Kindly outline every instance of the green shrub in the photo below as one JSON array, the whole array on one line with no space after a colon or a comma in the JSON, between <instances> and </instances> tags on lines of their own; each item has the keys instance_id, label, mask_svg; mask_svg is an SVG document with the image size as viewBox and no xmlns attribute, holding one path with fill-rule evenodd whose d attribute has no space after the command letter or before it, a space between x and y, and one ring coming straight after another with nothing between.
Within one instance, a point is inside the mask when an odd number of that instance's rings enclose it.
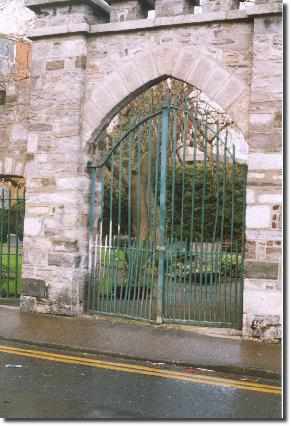
<instances>
[{"instance_id":1,"label":"green shrub","mask_svg":"<svg viewBox=\"0 0 291 426\"><path fill-rule=\"evenodd\" d=\"M231 230L233 225L233 240L241 244L243 233L245 181L246 166L237 164L236 169L236 178L233 180L232 168L227 167L225 178L225 191L223 187L224 171L221 163L217 170L210 167L204 168L203 164L197 164L195 170L195 179L193 179L193 165L186 165L185 167L177 166L175 170L174 188L172 187L174 169L169 166L167 176L167 238L171 240L172 236L179 241L231 241ZM130 207L128 201L128 188L123 186L120 192L117 183L117 179L114 180L112 195L109 179L105 179L104 188L103 213L103 235L109 235L110 217L112 217L112 235L118 235L118 212L120 217L120 235L128 236L128 218ZM153 215L153 206L148 211L148 215ZM195 195L193 198L193 182L195 182ZM131 236L138 238L131 229ZM231 210L234 201L234 216ZM195 214L192 215L192 208ZM174 193L174 199L171 198ZM204 227L202 223L204 219Z\"/></svg>"}]
</instances>

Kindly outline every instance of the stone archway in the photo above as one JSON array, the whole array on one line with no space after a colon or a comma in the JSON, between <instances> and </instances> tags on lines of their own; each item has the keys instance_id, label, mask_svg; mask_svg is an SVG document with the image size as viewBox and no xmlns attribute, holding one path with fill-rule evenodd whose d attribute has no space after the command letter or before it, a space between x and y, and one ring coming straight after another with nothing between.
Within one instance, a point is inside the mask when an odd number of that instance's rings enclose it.
<instances>
[{"instance_id":1,"label":"stone archway","mask_svg":"<svg viewBox=\"0 0 291 426\"><path fill-rule=\"evenodd\" d=\"M27 179L26 246L31 259L25 259L23 272L24 280L37 286L37 291L25 292L22 302L22 310L74 315L83 311L88 261L88 215L89 183L87 171L88 145L95 141L98 134L118 111L135 96L162 80L171 77L194 85L232 117L250 147L247 204L247 261L244 318L244 333L249 336L269 323L279 329L280 309L280 270L281 224L280 219L281 197L281 152L282 52L281 7L273 2L267 6L268 1L245 10L225 10L224 3L216 6L221 10L214 13L189 14L181 6L176 17L176 3L182 5L184 1L176 0L168 16L157 15L154 20L137 14L122 22L116 22L116 13L106 17L93 1L68 0L71 6L64 9L63 3L50 0L33 0L30 7L37 14L34 28L26 35L33 40L32 47L31 82L21 88L7 87L6 106L1 106L4 112L5 134L7 138L7 108L12 111L22 105L29 114L27 142L18 153L24 154L27 161L25 175ZM11 147L4 155L13 157L18 137L9 142ZM38 298L41 290L47 290L47 296L40 304ZM127 13L128 2L123 0L118 2ZM261 307L257 307L257 299L263 300ZM22 97L20 93L29 95L27 101Z\"/></svg>"},{"instance_id":2,"label":"stone archway","mask_svg":"<svg viewBox=\"0 0 291 426\"><path fill-rule=\"evenodd\" d=\"M82 138L83 144L89 143L97 137L99 132L106 126L118 111L135 96L162 79L169 77L184 81L196 87L204 92L208 98L216 103L227 113L231 116L246 138L248 133L248 115L249 91L247 85L233 73L226 70L223 64L214 59L208 54L198 49L188 48L182 49L175 45L171 47L158 47L136 55L133 59L121 61L118 69L103 79L90 86L90 93L86 96L83 110L82 127Z\"/></svg>"}]
</instances>

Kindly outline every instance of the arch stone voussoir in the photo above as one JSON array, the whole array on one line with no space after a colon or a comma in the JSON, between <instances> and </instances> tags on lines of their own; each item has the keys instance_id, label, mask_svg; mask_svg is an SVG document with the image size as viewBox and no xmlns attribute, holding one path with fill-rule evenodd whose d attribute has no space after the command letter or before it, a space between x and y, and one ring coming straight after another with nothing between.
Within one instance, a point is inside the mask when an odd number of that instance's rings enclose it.
<instances>
[{"instance_id":1,"label":"arch stone voussoir","mask_svg":"<svg viewBox=\"0 0 291 426\"><path fill-rule=\"evenodd\" d=\"M116 73L115 73L110 76L110 79L107 79L103 87L103 91L109 94L112 100L113 99L116 105L117 102L118 103L124 98L128 95L128 90L120 74Z\"/></svg>"},{"instance_id":2,"label":"arch stone voussoir","mask_svg":"<svg viewBox=\"0 0 291 426\"><path fill-rule=\"evenodd\" d=\"M170 46L172 47L159 47L155 49L154 54L155 60L156 62L159 75L172 75L175 62L177 58L177 53L180 51L174 46Z\"/></svg>"},{"instance_id":3,"label":"arch stone voussoir","mask_svg":"<svg viewBox=\"0 0 291 426\"><path fill-rule=\"evenodd\" d=\"M214 73L217 67L216 63L210 58L205 56L200 56L200 58L196 61L194 66L191 70L188 76L187 82L200 89L206 92L207 88L207 85Z\"/></svg>"},{"instance_id":4,"label":"arch stone voussoir","mask_svg":"<svg viewBox=\"0 0 291 426\"><path fill-rule=\"evenodd\" d=\"M243 92L247 91L247 87L246 83L241 80L234 75L230 75L225 84L216 94L212 99L217 103L226 111L237 101L239 100Z\"/></svg>"},{"instance_id":5,"label":"arch stone voussoir","mask_svg":"<svg viewBox=\"0 0 291 426\"><path fill-rule=\"evenodd\" d=\"M179 79L184 81L188 81L188 78L190 74L196 67L200 59L200 53L196 50L183 49L178 52L173 69L173 76L174 76Z\"/></svg>"},{"instance_id":6,"label":"arch stone voussoir","mask_svg":"<svg viewBox=\"0 0 291 426\"><path fill-rule=\"evenodd\" d=\"M173 45L169 47L160 46L137 54L130 60L126 59L119 62L117 70L101 81L97 80L94 90L87 97L83 111L83 143L90 142L96 135L99 126L112 118L125 101L129 100L145 88L150 86L160 79L169 76L186 82L203 91L208 97L219 105L224 111L228 112L241 130L247 135L247 110L240 102L248 96L246 83L227 70L222 63L218 61L206 52L198 49L180 47ZM248 101L243 101L247 105Z\"/></svg>"},{"instance_id":7,"label":"arch stone voussoir","mask_svg":"<svg viewBox=\"0 0 291 426\"><path fill-rule=\"evenodd\" d=\"M231 107L227 110L227 112L243 133L246 140L246 142L248 138L249 126L249 92L247 89L242 93L240 94L239 101L233 103Z\"/></svg>"},{"instance_id":8,"label":"arch stone voussoir","mask_svg":"<svg viewBox=\"0 0 291 426\"><path fill-rule=\"evenodd\" d=\"M137 65L133 59L132 61L128 61L124 64L120 64L119 71L119 73L128 91L128 95L133 92L134 92L140 87L144 84L146 76L144 76L140 73Z\"/></svg>"},{"instance_id":9,"label":"arch stone voussoir","mask_svg":"<svg viewBox=\"0 0 291 426\"><path fill-rule=\"evenodd\" d=\"M135 65L139 71L140 75L144 82L150 81L154 81L160 77L160 74L156 61L153 56L151 51L144 53L135 56Z\"/></svg>"}]
</instances>

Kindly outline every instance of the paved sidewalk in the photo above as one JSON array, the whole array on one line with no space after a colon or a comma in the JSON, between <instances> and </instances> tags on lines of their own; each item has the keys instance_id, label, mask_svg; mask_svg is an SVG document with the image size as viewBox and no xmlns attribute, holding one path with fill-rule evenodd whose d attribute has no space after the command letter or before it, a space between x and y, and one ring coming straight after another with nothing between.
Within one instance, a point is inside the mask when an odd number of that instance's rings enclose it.
<instances>
[{"instance_id":1,"label":"paved sidewalk","mask_svg":"<svg viewBox=\"0 0 291 426\"><path fill-rule=\"evenodd\" d=\"M94 353L113 355L140 360L146 360L156 362L177 363L215 370L279 377L281 368L281 348L279 344L264 343L244 340L238 337L220 337L201 334L191 328L189 331L178 327L160 326L114 319L94 318L83 317L75 318L24 313L20 313L18 309L2 306L0 310L0 338L9 339L22 342Z\"/></svg>"}]
</instances>

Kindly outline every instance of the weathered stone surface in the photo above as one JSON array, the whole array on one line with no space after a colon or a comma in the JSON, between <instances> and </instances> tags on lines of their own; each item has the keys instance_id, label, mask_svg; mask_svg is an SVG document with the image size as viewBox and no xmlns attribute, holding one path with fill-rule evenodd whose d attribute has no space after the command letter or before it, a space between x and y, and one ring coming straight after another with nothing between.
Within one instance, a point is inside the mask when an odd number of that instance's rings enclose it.
<instances>
[{"instance_id":1,"label":"weathered stone surface","mask_svg":"<svg viewBox=\"0 0 291 426\"><path fill-rule=\"evenodd\" d=\"M46 68L48 71L55 70L63 69L64 67L64 60L55 60L57 61L53 61L47 62L46 67Z\"/></svg>"},{"instance_id":2,"label":"weathered stone surface","mask_svg":"<svg viewBox=\"0 0 291 426\"><path fill-rule=\"evenodd\" d=\"M246 279L244 286L244 305L243 328L243 334L247 337L255 337L264 340L270 340L277 339L282 337L282 295L277 281L262 279Z\"/></svg>"},{"instance_id":3,"label":"weathered stone surface","mask_svg":"<svg viewBox=\"0 0 291 426\"><path fill-rule=\"evenodd\" d=\"M0 42L0 75L18 70L18 78L10 78L5 87L6 94L5 103L0 106L0 173L26 175L27 195L24 247L24 276L48 283L48 298L22 297L23 309L49 313L77 314L83 307L85 283L88 264L88 234L87 230L89 181L86 172L86 163L89 158L87 147L103 124L111 119L121 106L158 80L168 75L195 85L227 112L242 131L249 145L247 208L247 259L254 261L247 265L247 274L255 279L245 281L244 335L270 336L280 323L279 302L280 297L279 272L282 234L281 205L282 163L280 130L282 125L282 19L276 6L266 3L238 11L238 0L210 0L201 2L202 14L194 15L194 2L189 0L156 0L156 19L145 19L147 12L137 0L113 0L111 18L121 22L106 23L110 19L89 5L76 1L70 7L62 1L47 0L47 4L38 8L33 36L31 68L28 51L30 44L17 49L13 40Z\"/></svg>"},{"instance_id":4,"label":"weathered stone surface","mask_svg":"<svg viewBox=\"0 0 291 426\"><path fill-rule=\"evenodd\" d=\"M247 207L246 218L247 228L261 229L262 228L270 228L271 224L271 215L272 215L270 206L266 205L250 205Z\"/></svg>"},{"instance_id":5,"label":"weathered stone surface","mask_svg":"<svg viewBox=\"0 0 291 426\"><path fill-rule=\"evenodd\" d=\"M36 297L21 295L20 302L20 306L21 312L35 312L37 308L37 301Z\"/></svg>"},{"instance_id":6,"label":"weathered stone surface","mask_svg":"<svg viewBox=\"0 0 291 426\"><path fill-rule=\"evenodd\" d=\"M193 0L155 0L155 8L156 16L174 16L194 13L194 5Z\"/></svg>"},{"instance_id":7,"label":"weathered stone surface","mask_svg":"<svg viewBox=\"0 0 291 426\"><path fill-rule=\"evenodd\" d=\"M43 298L47 297L47 289L46 282L43 280L36 279L32 278L24 278L22 281L22 286L23 295L26 296L34 297L39 298Z\"/></svg>"},{"instance_id":8,"label":"weathered stone surface","mask_svg":"<svg viewBox=\"0 0 291 426\"><path fill-rule=\"evenodd\" d=\"M251 261L246 261L245 264L245 274L246 278L253 279L266 279L277 280L278 278L278 263L265 262Z\"/></svg>"},{"instance_id":9,"label":"weathered stone surface","mask_svg":"<svg viewBox=\"0 0 291 426\"><path fill-rule=\"evenodd\" d=\"M40 235L42 228L42 219L38 218L30 218L26 217L24 225L24 231L25 235L33 237Z\"/></svg>"},{"instance_id":10,"label":"weathered stone surface","mask_svg":"<svg viewBox=\"0 0 291 426\"><path fill-rule=\"evenodd\" d=\"M83 55L81 56L77 56L75 62L75 66L78 68L86 69L87 65L87 57Z\"/></svg>"},{"instance_id":11,"label":"weathered stone surface","mask_svg":"<svg viewBox=\"0 0 291 426\"><path fill-rule=\"evenodd\" d=\"M249 155L249 159L248 164L249 170L257 170L255 171L264 170L277 170L281 171L282 170L283 162L282 153L252 153L250 154Z\"/></svg>"},{"instance_id":12,"label":"weathered stone surface","mask_svg":"<svg viewBox=\"0 0 291 426\"><path fill-rule=\"evenodd\" d=\"M201 3L203 12L213 12L222 10L226 11L227 10L239 9L239 0L201 0Z\"/></svg>"},{"instance_id":13,"label":"weathered stone surface","mask_svg":"<svg viewBox=\"0 0 291 426\"><path fill-rule=\"evenodd\" d=\"M146 3L139 0L112 0L111 3L110 22L122 22L130 20L142 19L147 17L147 12L148 8L146 7Z\"/></svg>"}]
</instances>

